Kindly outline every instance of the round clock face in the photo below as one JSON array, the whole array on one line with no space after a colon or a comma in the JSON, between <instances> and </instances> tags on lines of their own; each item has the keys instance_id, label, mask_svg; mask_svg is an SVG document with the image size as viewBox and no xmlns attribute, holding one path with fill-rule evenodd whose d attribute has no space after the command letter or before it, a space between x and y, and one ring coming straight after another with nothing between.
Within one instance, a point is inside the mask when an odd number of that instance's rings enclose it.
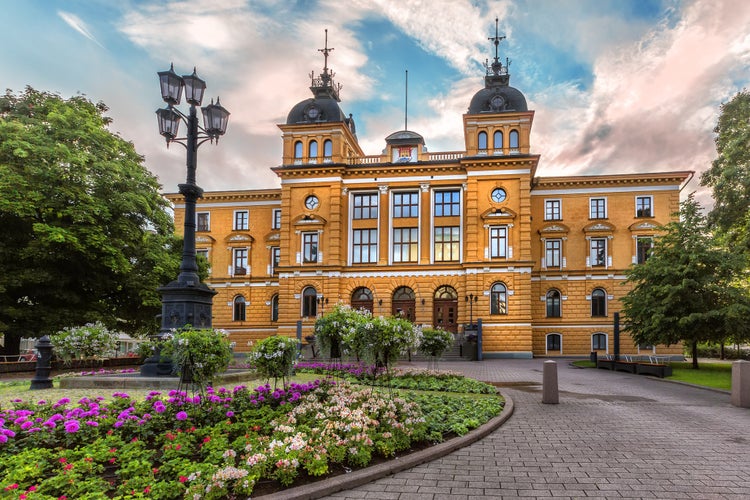
<instances>
[{"instance_id":1,"label":"round clock face","mask_svg":"<svg viewBox=\"0 0 750 500\"><path fill-rule=\"evenodd\" d=\"M319 115L320 110L317 107L313 106L307 110L307 115L309 119L316 120Z\"/></svg>"},{"instance_id":2,"label":"round clock face","mask_svg":"<svg viewBox=\"0 0 750 500\"><path fill-rule=\"evenodd\" d=\"M501 110L505 104L505 100L503 96L499 95L494 95L496 96L493 96L490 103L492 108L495 110Z\"/></svg>"},{"instance_id":3,"label":"round clock face","mask_svg":"<svg viewBox=\"0 0 750 500\"><path fill-rule=\"evenodd\" d=\"M496 188L491 192L491 197L493 201L499 203L504 201L507 197L507 195L505 191L501 188Z\"/></svg>"},{"instance_id":4,"label":"round clock face","mask_svg":"<svg viewBox=\"0 0 750 500\"><path fill-rule=\"evenodd\" d=\"M310 195L312 196L308 196L305 200L305 207L311 210L315 209L319 205L319 201L317 197L314 195Z\"/></svg>"}]
</instances>

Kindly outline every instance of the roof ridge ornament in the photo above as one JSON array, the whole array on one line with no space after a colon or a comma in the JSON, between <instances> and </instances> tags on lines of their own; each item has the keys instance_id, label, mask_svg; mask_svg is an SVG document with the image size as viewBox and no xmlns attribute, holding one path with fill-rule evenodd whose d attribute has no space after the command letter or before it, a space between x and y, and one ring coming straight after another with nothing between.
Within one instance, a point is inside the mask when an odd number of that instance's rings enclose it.
<instances>
[{"instance_id":1,"label":"roof ridge ornament","mask_svg":"<svg viewBox=\"0 0 750 500\"><path fill-rule=\"evenodd\" d=\"M486 71L485 82L487 87L494 86L507 86L509 83L509 75L508 71L511 61L506 56L506 64L504 65L500 62L499 53L499 45L501 41L506 39L506 35L500 36L499 33L499 20L496 16L495 23L495 36L487 38L495 45L495 54L492 64L488 64L490 60L486 59L484 64Z\"/></svg>"},{"instance_id":2,"label":"roof ridge ornament","mask_svg":"<svg viewBox=\"0 0 750 500\"><path fill-rule=\"evenodd\" d=\"M329 97L334 99L340 103L339 92L343 85L337 84L332 80L335 74L328 67L328 56L335 48L328 48L328 29L325 29L325 43L324 48L317 50L323 53L324 57L324 67L322 72L316 79L314 70L310 73L311 83L310 89L316 97Z\"/></svg>"}]
</instances>

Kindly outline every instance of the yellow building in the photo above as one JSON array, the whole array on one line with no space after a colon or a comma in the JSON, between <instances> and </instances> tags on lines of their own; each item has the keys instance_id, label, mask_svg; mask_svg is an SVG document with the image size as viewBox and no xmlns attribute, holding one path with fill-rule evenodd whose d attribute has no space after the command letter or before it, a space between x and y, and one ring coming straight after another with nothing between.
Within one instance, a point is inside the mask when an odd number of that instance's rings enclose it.
<instances>
[{"instance_id":1,"label":"yellow building","mask_svg":"<svg viewBox=\"0 0 750 500\"><path fill-rule=\"evenodd\" d=\"M213 327L229 330L240 352L252 341L274 334L295 336L300 321L304 336L311 333L316 316L339 302L369 309L376 315L404 315L417 323L463 332L463 325L482 319L484 357L521 357L613 353L613 314L621 309L619 300L625 293L624 270L647 259L654 235L678 210L680 190L693 174L684 172L566 177L535 177L539 156L532 153L530 134L534 116L521 92L509 85L509 73L496 56L487 70L484 87L473 96L463 120L465 151L427 152L423 136L405 129L386 136L382 155L365 155L358 143L353 118L341 111L338 90L327 67L327 46L323 72L312 79L312 97L293 106L282 129L282 164L272 169L280 177L281 189L205 192L197 207L197 250L210 261L209 286L218 292L213 301ZM623 353L681 354L680 346L637 346L624 334L620 344ZM168 196L175 205L175 224L181 228L185 210L179 194Z\"/></svg>"}]
</instances>

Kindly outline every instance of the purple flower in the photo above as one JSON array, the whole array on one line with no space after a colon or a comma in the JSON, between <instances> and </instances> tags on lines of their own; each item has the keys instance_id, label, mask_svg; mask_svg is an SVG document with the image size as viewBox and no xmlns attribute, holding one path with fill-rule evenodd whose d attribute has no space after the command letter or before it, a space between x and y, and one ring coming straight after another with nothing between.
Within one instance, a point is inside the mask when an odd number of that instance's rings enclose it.
<instances>
[{"instance_id":1,"label":"purple flower","mask_svg":"<svg viewBox=\"0 0 750 500\"><path fill-rule=\"evenodd\" d=\"M188 417L187 413L184 411L179 411L175 416L176 419L180 421L186 420Z\"/></svg>"},{"instance_id":2,"label":"purple flower","mask_svg":"<svg viewBox=\"0 0 750 500\"><path fill-rule=\"evenodd\" d=\"M232 411L227 411L226 414L227 417L230 418L234 416L234 412Z\"/></svg>"},{"instance_id":3,"label":"purple flower","mask_svg":"<svg viewBox=\"0 0 750 500\"><path fill-rule=\"evenodd\" d=\"M29 421L25 421L27 422L22 423L20 427L23 430L27 430L34 425L34 422Z\"/></svg>"},{"instance_id":4,"label":"purple flower","mask_svg":"<svg viewBox=\"0 0 750 500\"><path fill-rule=\"evenodd\" d=\"M113 425L113 427L118 428L122 426L124 422L121 420L117 420Z\"/></svg>"},{"instance_id":5,"label":"purple flower","mask_svg":"<svg viewBox=\"0 0 750 500\"><path fill-rule=\"evenodd\" d=\"M77 432L80 428L80 423L76 420L70 420L66 422L65 423L65 432L68 433L73 433Z\"/></svg>"},{"instance_id":6,"label":"purple flower","mask_svg":"<svg viewBox=\"0 0 750 500\"><path fill-rule=\"evenodd\" d=\"M8 439L8 437L4 434L0 434L0 443L7 443Z\"/></svg>"},{"instance_id":7,"label":"purple flower","mask_svg":"<svg viewBox=\"0 0 750 500\"><path fill-rule=\"evenodd\" d=\"M98 427L98 422L89 420L85 422L86 425L94 427Z\"/></svg>"}]
</instances>

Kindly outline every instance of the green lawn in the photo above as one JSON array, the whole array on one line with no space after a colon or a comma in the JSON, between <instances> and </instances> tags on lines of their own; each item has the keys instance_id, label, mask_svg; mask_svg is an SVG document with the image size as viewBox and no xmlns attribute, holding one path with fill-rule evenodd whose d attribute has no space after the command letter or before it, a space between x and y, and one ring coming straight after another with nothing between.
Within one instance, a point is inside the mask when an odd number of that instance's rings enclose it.
<instances>
[{"instance_id":1,"label":"green lawn","mask_svg":"<svg viewBox=\"0 0 750 500\"><path fill-rule=\"evenodd\" d=\"M731 390L731 362L700 362L698 370L693 370L691 362L670 362L674 374L670 377L667 377L668 380L674 380L701 386L726 390ZM576 366L584 368L595 368L595 364L588 360L583 360L572 363Z\"/></svg>"}]
</instances>

